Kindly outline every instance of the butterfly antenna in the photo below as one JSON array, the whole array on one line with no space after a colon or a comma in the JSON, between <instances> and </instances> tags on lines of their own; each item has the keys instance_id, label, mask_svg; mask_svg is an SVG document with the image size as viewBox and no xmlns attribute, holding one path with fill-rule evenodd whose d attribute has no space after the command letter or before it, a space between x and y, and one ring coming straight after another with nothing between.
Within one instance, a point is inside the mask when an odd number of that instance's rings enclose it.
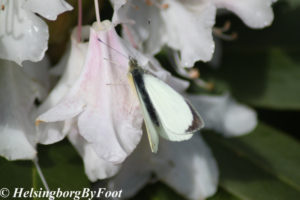
<instances>
[{"instance_id":1,"label":"butterfly antenna","mask_svg":"<svg viewBox=\"0 0 300 200\"><path fill-rule=\"evenodd\" d=\"M113 50L118 53L124 57L129 60L128 56L126 56L126 55L122 53L118 50L112 47L108 44L103 41L99 38L98 37L98 41L102 43Z\"/></svg>"}]
</instances>

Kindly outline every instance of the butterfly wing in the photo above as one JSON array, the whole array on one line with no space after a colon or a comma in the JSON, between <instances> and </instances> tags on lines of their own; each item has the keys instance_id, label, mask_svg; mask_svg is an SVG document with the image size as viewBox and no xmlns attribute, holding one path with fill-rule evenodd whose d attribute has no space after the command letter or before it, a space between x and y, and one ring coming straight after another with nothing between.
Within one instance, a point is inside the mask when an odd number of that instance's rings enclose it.
<instances>
[{"instance_id":1,"label":"butterfly wing","mask_svg":"<svg viewBox=\"0 0 300 200\"><path fill-rule=\"evenodd\" d=\"M162 81L153 76L149 74L144 74L143 77L145 88L155 111L158 117L160 125L160 132L161 136L169 140L174 141L179 141L186 140L192 137L193 133L201 129L204 125L203 121L200 116L197 112L188 101L184 99L181 95L168 85Z\"/></svg>"}]
</instances>

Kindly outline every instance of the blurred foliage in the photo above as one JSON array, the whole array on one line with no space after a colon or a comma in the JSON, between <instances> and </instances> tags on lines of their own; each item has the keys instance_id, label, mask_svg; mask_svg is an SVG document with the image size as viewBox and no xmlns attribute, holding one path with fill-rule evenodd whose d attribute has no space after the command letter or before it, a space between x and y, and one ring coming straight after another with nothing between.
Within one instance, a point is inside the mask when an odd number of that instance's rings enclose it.
<instances>
[{"instance_id":1,"label":"blurred foliage","mask_svg":"<svg viewBox=\"0 0 300 200\"><path fill-rule=\"evenodd\" d=\"M300 194L300 174L299 170L300 162L300 146L298 142L283 133L263 124L259 124L257 128L253 132L248 135L243 137L226 139L218 135L211 133L205 133L204 135L215 155L221 170L220 186L235 196L241 199L265 200L272 199L297 199Z\"/></svg>"},{"instance_id":2,"label":"blurred foliage","mask_svg":"<svg viewBox=\"0 0 300 200\"><path fill-rule=\"evenodd\" d=\"M251 134L237 138L224 138L212 132L204 132L204 137L212 149L220 168L220 183L218 192L208 200L271 200L300 199L300 149L299 142L284 132L277 129L288 130L289 134L298 135L300 130L298 125L300 105L300 29L299 23L300 15L300 0L283 0L274 5L275 21L271 27L261 30L253 30L246 27L236 16L231 15L219 17L216 24L222 26L226 20L230 20L232 25L231 30L238 33L238 39L234 41L222 41L222 49L221 66L213 70L209 64L198 63L202 78L215 84L215 93L219 93L228 88L234 96L243 103L247 103L258 109L258 116L261 121L268 122L270 125L261 122ZM92 186L84 173L82 160L67 140L50 146L39 146L39 161L50 188L54 189L59 187L64 190L73 190ZM21 161L9 162L0 157L0 186L4 186L10 189L15 187L38 188L43 187L33 164L29 161ZM57 63L65 51L71 31L77 22L77 0L67 0L74 6L74 10L60 15L57 21L48 22L50 33L49 49L47 54L53 64ZM155 200L178 200L184 198L162 183L156 183L147 185L134 199ZM94 20L94 7L91 1L83 1L83 24L91 24ZM100 3L102 10L102 19L111 17L111 6L104 0ZM166 59L162 53L159 58L164 63Z\"/></svg>"},{"instance_id":3,"label":"blurred foliage","mask_svg":"<svg viewBox=\"0 0 300 200\"><path fill-rule=\"evenodd\" d=\"M294 8L298 6L300 6L300 1L298 0L285 0L287 1L292 8ZM282 0L284 1L286 1L284 0Z\"/></svg>"}]
</instances>

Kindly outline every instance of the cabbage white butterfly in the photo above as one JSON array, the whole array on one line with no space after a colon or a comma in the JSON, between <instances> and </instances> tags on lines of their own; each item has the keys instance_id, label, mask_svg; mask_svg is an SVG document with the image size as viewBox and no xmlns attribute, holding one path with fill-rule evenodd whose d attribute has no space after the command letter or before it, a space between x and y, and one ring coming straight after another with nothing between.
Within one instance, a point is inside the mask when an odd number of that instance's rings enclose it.
<instances>
[{"instance_id":1,"label":"cabbage white butterfly","mask_svg":"<svg viewBox=\"0 0 300 200\"><path fill-rule=\"evenodd\" d=\"M164 82L157 78L149 72L139 66L136 59L129 57L129 66L128 79L130 84L139 100L143 114L149 141L152 152L156 153L158 151L159 135L168 140L173 141L181 141L190 139L194 133L204 127L204 122L198 113L188 101L172 88ZM123 56L127 58L124 54L110 46L98 38L98 40Z\"/></svg>"},{"instance_id":2,"label":"cabbage white butterfly","mask_svg":"<svg viewBox=\"0 0 300 200\"><path fill-rule=\"evenodd\" d=\"M138 97L144 117L144 121L146 126L149 141L152 152L156 153L158 149L159 139L159 135L168 140L173 141L181 141L190 139L195 132L204 127L204 123L201 117L189 102L172 88L164 82L157 78L149 72L140 67L135 59L129 57L129 68L128 77L130 84L136 93Z\"/></svg>"}]
</instances>

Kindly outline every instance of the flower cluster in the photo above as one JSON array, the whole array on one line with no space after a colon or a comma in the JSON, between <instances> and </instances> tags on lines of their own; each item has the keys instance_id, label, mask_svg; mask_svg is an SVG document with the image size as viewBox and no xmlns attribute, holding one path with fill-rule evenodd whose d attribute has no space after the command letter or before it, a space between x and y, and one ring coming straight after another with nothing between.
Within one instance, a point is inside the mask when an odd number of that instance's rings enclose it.
<instances>
[{"instance_id":1,"label":"flower cluster","mask_svg":"<svg viewBox=\"0 0 300 200\"><path fill-rule=\"evenodd\" d=\"M196 61L210 61L214 52L213 29L218 8L226 9L235 13L251 28L262 28L269 25L273 21L272 0L151 0L111 0L114 10L112 21L99 21L89 26L74 28L69 49L58 65L50 70L58 72L63 71L60 79L54 88L49 92L49 71L50 63L44 55L49 37L47 25L37 14L50 20L55 20L58 14L73 8L63 0L48 0L43 2L36 0L22 0L16 1L0 0L0 38L0 97L0 154L9 160L24 159L34 159L37 153L35 147L37 143L50 144L57 142L67 137L83 158L86 174L91 181L113 177L109 181L109 186L113 189L123 189L125 198L133 195L150 180L152 174L172 187L181 194L190 199L203 199L215 193L218 182L218 168L212 153L199 134L187 141L176 143L164 140L160 144L158 154L151 154L143 126L143 117L139 102L131 88L127 79L129 57L134 57L143 68L168 84L188 99L203 117L207 129L212 129L226 136L236 136L248 133L255 128L257 123L256 114L252 109L235 101L229 93L221 95L192 95L185 92L190 83L173 76L161 66L154 56L165 45L181 56L177 63L179 70L185 73L185 67L191 68ZM122 38L116 33L115 28L118 23L122 25ZM81 42L77 37L78 28L82 35ZM43 103L37 105L37 100Z\"/></svg>"},{"instance_id":2,"label":"flower cluster","mask_svg":"<svg viewBox=\"0 0 300 200\"><path fill-rule=\"evenodd\" d=\"M49 87L48 74L49 61L44 56L47 46L49 36L47 24L35 14L38 14L50 20L55 20L58 14L73 8L63 0L49 0L45 1L29 0L21 0L15 1L5 0L1 0L0 3L1 8L0 13L0 59L0 71L1 93L0 106L1 113L0 118L0 154L10 160L21 159L33 159L36 155L35 147L38 141L37 139L38 135L34 123L36 108L34 103L36 99L42 100L47 95L47 91ZM22 68L17 65L23 64Z\"/></svg>"}]
</instances>

